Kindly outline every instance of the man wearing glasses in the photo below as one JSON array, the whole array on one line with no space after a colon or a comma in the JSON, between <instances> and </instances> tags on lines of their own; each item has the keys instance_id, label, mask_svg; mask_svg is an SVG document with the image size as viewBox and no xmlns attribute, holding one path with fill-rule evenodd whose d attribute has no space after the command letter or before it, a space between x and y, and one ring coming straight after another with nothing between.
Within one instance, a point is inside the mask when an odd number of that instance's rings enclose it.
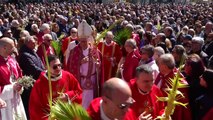
<instances>
[{"instance_id":1,"label":"man wearing glasses","mask_svg":"<svg viewBox=\"0 0 213 120\"><path fill-rule=\"evenodd\" d=\"M51 78L52 90L52 97L53 101L57 100L58 99L64 101L73 103L74 102L81 104L82 98L81 100L81 95L82 91L78 82L74 76L68 72L62 70L61 65L61 63L58 57L54 55L49 55L48 60L50 67ZM30 94L29 109L30 119L33 120L46 120L48 119L49 107L48 100L49 96L48 77L47 70L46 72L42 72L39 78L34 85L32 89L31 96Z\"/></svg>"},{"instance_id":2,"label":"man wearing glasses","mask_svg":"<svg viewBox=\"0 0 213 120\"><path fill-rule=\"evenodd\" d=\"M162 91L155 85L153 85L154 77L152 68L148 65L142 65L136 68L136 78L131 80L129 84L132 91L132 96L135 101L135 102L131 107L138 118L139 116L141 120L147 120L156 118L158 116L162 115L164 111L164 103L162 102L157 102L157 97L161 97L164 95L160 92Z\"/></svg>"},{"instance_id":3,"label":"man wearing glasses","mask_svg":"<svg viewBox=\"0 0 213 120\"><path fill-rule=\"evenodd\" d=\"M101 98L97 98L92 101L88 109L87 110L92 120L136 120L136 118L133 114L132 110L128 108L135 102L134 99L130 96L132 96L132 94L131 90L128 85L125 81L118 78L111 78L104 83L103 87L102 96Z\"/></svg>"}]
</instances>

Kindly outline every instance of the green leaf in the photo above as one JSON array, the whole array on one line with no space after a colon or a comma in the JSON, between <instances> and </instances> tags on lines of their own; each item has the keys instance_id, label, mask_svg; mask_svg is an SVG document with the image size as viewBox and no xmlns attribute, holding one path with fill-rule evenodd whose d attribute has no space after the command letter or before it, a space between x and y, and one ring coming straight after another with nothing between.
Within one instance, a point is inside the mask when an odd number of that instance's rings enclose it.
<instances>
[{"instance_id":1,"label":"green leaf","mask_svg":"<svg viewBox=\"0 0 213 120\"><path fill-rule=\"evenodd\" d=\"M74 104L68 104L67 102L57 101L52 108L50 114L51 112L50 116L51 120L56 120L54 119L59 120L91 120L91 119L88 114L86 110L81 106L77 104L73 103Z\"/></svg>"},{"instance_id":2,"label":"green leaf","mask_svg":"<svg viewBox=\"0 0 213 120\"><path fill-rule=\"evenodd\" d=\"M131 32L129 29L123 29L115 33L115 35L114 39L117 44L121 45L121 46L125 44L126 40L131 38L132 33Z\"/></svg>"}]
</instances>

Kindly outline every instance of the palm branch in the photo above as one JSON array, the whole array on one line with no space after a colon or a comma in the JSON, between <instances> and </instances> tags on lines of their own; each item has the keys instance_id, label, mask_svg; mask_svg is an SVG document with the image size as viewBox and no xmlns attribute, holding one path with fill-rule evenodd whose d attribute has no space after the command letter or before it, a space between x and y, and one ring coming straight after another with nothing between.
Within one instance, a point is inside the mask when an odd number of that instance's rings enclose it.
<instances>
[{"instance_id":1,"label":"palm branch","mask_svg":"<svg viewBox=\"0 0 213 120\"><path fill-rule=\"evenodd\" d=\"M55 41L55 40L51 42L51 44L55 51L57 56L59 56L61 51L61 42L59 41Z\"/></svg>"},{"instance_id":2,"label":"palm branch","mask_svg":"<svg viewBox=\"0 0 213 120\"><path fill-rule=\"evenodd\" d=\"M130 30L126 28L123 29L115 33L115 37L114 38L115 42L121 46L123 46L124 45L126 40L130 38L131 38L131 34L132 34Z\"/></svg>"},{"instance_id":3,"label":"palm branch","mask_svg":"<svg viewBox=\"0 0 213 120\"><path fill-rule=\"evenodd\" d=\"M58 101L56 101L54 105L55 106L52 106L50 117L51 120L91 120L91 119L85 109L81 106L75 103L70 104L66 102Z\"/></svg>"},{"instance_id":4,"label":"palm branch","mask_svg":"<svg viewBox=\"0 0 213 120\"><path fill-rule=\"evenodd\" d=\"M181 88L185 88L188 86L182 83L181 82L181 71L183 67L179 67L178 71L174 78L169 80L169 84L171 87L167 86L169 87L164 91L166 92L168 96L166 97L157 97L158 101L167 102L167 106L165 107L165 111L164 116L160 116L155 119L166 120L170 120L170 117L174 112L176 105L180 105L186 107L186 105L189 103L182 103L178 101L180 99L185 97L181 91L177 90ZM184 65L183 64L184 59L182 58L180 66Z\"/></svg>"},{"instance_id":5,"label":"palm branch","mask_svg":"<svg viewBox=\"0 0 213 120\"><path fill-rule=\"evenodd\" d=\"M115 27L116 27L117 24L121 22L121 20L116 21L114 24L113 24L109 26L109 28L103 31L95 40L95 45L97 46L101 39L105 37L108 31L110 31Z\"/></svg>"}]
</instances>

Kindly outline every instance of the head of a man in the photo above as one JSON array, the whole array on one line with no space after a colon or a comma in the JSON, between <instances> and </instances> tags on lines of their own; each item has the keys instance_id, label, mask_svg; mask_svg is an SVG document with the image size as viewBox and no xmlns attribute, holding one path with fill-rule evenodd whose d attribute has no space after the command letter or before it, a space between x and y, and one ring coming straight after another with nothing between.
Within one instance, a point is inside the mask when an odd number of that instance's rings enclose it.
<instances>
[{"instance_id":1,"label":"head of a man","mask_svg":"<svg viewBox=\"0 0 213 120\"><path fill-rule=\"evenodd\" d=\"M12 54L12 53L16 51L15 44L14 46L14 41L11 39L7 37L4 37L0 39L0 55L5 58Z\"/></svg>"},{"instance_id":2,"label":"head of a man","mask_svg":"<svg viewBox=\"0 0 213 120\"><path fill-rule=\"evenodd\" d=\"M139 90L143 93L147 93L151 90L153 83L154 80L153 75L153 70L147 65L142 65L136 68L136 83Z\"/></svg>"},{"instance_id":3,"label":"head of a man","mask_svg":"<svg viewBox=\"0 0 213 120\"><path fill-rule=\"evenodd\" d=\"M62 70L61 66L62 68L62 65L58 57L54 55L50 55L49 57L48 55L48 60L50 68L50 72L52 77L56 77L59 76Z\"/></svg>"},{"instance_id":4,"label":"head of a man","mask_svg":"<svg viewBox=\"0 0 213 120\"><path fill-rule=\"evenodd\" d=\"M43 42L46 46L50 46L51 45L52 37L50 34L46 34L41 38L43 38Z\"/></svg>"},{"instance_id":5,"label":"head of a man","mask_svg":"<svg viewBox=\"0 0 213 120\"><path fill-rule=\"evenodd\" d=\"M70 34L72 38L77 38L78 34L76 33L78 32L76 28L71 28L70 30Z\"/></svg>"},{"instance_id":6,"label":"head of a man","mask_svg":"<svg viewBox=\"0 0 213 120\"><path fill-rule=\"evenodd\" d=\"M136 42L136 41L132 39L128 39L125 43L124 47L126 48L124 49L128 52L126 53L130 53L137 47Z\"/></svg>"},{"instance_id":7,"label":"head of a man","mask_svg":"<svg viewBox=\"0 0 213 120\"><path fill-rule=\"evenodd\" d=\"M165 54L165 52L163 48L158 46L159 47L155 47L154 50L154 55L153 56L154 60L156 60L157 61L160 56L164 54Z\"/></svg>"},{"instance_id":8,"label":"head of a man","mask_svg":"<svg viewBox=\"0 0 213 120\"><path fill-rule=\"evenodd\" d=\"M103 92L102 96L103 102L103 110L106 116L111 119L117 119L122 120L124 116L128 110L128 109L134 102L134 98L133 100L131 90L126 82L118 78L112 78L110 79L104 83L103 88Z\"/></svg>"},{"instance_id":9,"label":"head of a man","mask_svg":"<svg viewBox=\"0 0 213 120\"><path fill-rule=\"evenodd\" d=\"M33 36L27 36L25 39L24 43L29 49L34 50L36 46L37 42Z\"/></svg>"},{"instance_id":10,"label":"head of a man","mask_svg":"<svg viewBox=\"0 0 213 120\"><path fill-rule=\"evenodd\" d=\"M141 55L141 59L144 61L148 61L149 60L153 57L154 53L154 47L153 46L148 44L148 45L143 46L140 50Z\"/></svg>"},{"instance_id":11,"label":"head of a man","mask_svg":"<svg viewBox=\"0 0 213 120\"><path fill-rule=\"evenodd\" d=\"M192 49L193 52L197 52L201 51L202 47L204 43L204 42L203 38L199 37L193 37L192 40L192 47L191 45Z\"/></svg>"},{"instance_id":12,"label":"head of a man","mask_svg":"<svg viewBox=\"0 0 213 120\"><path fill-rule=\"evenodd\" d=\"M110 31L108 32L107 33L105 39L108 44L110 44L113 39L114 36L112 32Z\"/></svg>"},{"instance_id":13,"label":"head of a man","mask_svg":"<svg viewBox=\"0 0 213 120\"><path fill-rule=\"evenodd\" d=\"M159 66L159 70L161 74L166 75L170 73L175 67L175 61L173 56L171 55L173 54L164 54L160 56L157 62L158 68Z\"/></svg>"},{"instance_id":14,"label":"head of a man","mask_svg":"<svg viewBox=\"0 0 213 120\"><path fill-rule=\"evenodd\" d=\"M42 32L45 34L51 33L50 32L50 28L49 24L45 23L41 25L40 30Z\"/></svg>"}]
</instances>

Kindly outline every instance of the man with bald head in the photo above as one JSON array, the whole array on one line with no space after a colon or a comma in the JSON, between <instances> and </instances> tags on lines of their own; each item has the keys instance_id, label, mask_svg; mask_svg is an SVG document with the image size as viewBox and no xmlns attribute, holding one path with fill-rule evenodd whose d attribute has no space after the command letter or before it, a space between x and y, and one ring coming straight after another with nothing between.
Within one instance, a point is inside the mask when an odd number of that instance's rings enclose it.
<instances>
[{"instance_id":1,"label":"man with bald head","mask_svg":"<svg viewBox=\"0 0 213 120\"><path fill-rule=\"evenodd\" d=\"M104 67L104 81L108 80L110 78L115 77L116 69L117 71L117 66L120 60L122 55L119 45L113 41L114 36L112 32L110 31L106 33L105 39L102 43L101 41L98 45L98 48L101 52L103 56L102 60Z\"/></svg>"},{"instance_id":2,"label":"man with bald head","mask_svg":"<svg viewBox=\"0 0 213 120\"><path fill-rule=\"evenodd\" d=\"M18 64L15 59L11 57L11 55L16 49L14 45L14 41L12 39L5 37L4 37L0 39L0 89L1 87L0 92L1 90L0 98L6 102L7 106L7 107L1 109L1 117L0 119L5 120L16 120L14 119L18 116L17 115L21 118L20 119L26 120L26 117L22 101L19 93L20 93L22 87L16 82L17 79L22 76L21 70Z\"/></svg>"},{"instance_id":3,"label":"man with bald head","mask_svg":"<svg viewBox=\"0 0 213 120\"><path fill-rule=\"evenodd\" d=\"M103 87L102 96L101 98L97 98L92 101L88 109L87 110L90 116L93 120L117 120L134 120L136 119L132 112L129 108L134 102L134 100L132 97L131 89L130 89L128 85L125 81L118 78L111 78L104 83Z\"/></svg>"}]
</instances>

